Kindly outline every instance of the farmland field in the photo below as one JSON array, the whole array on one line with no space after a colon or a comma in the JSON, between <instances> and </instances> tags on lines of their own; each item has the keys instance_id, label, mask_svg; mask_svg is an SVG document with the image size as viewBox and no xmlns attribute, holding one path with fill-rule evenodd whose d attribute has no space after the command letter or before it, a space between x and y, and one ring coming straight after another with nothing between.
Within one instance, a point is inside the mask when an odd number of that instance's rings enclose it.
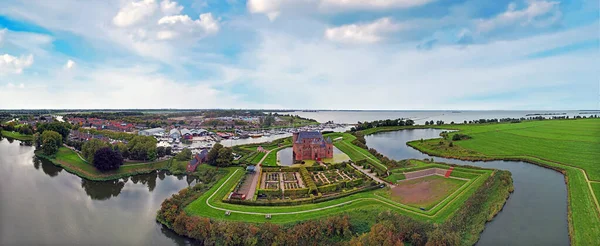
<instances>
[{"instance_id":1,"label":"farmland field","mask_svg":"<svg viewBox=\"0 0 600 246\"><path fill-rule=\"evenodd\" d=\"M522 160L563 171L567 177L569 196L569 216L572 245L599 245L600 238L600 204L596 182L600 181L600 119L581 119L579 120L560 120L528 121L520 123L492 124L446 125L438 128L461 130L459 133L468 135L471 139L452 142L454 146L450 148L449 143L453 133L440 145L440 139L408 142L409 145L431 155L472 160L497 159Z\"/></svg>"},{"instance_id":2,"label":"farmland field","mask_svg":"<svg viewBox=\"0 0 600 246\"><path fill-rule=\"evenodd\" d=\"M450 178L446 178L436 175L431 175L425 177L408 180L400 182L392 189L392 194L391 196L392 200L405 204L417 207L430 208L442 200L457 189L466 182L465 180Z\"/></svg>"}]
</instances>

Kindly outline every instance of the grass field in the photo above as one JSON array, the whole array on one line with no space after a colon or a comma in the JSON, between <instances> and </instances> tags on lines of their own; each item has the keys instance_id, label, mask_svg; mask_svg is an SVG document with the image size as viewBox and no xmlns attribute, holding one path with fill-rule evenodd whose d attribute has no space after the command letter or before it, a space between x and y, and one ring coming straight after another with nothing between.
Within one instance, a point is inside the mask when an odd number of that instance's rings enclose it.
<instances>
[{"instance_id":1,"label":"grass field","mask_svg":"<svg viewBox=\"0 0 600 246\"><path fill-rule=\"evenodd\" d=\"M2 136L10 138L16 139L16 140L29 141L33 140L33 135L27 135L18 133L20 132L16 132L4 131L2 129L1 134Z\"/></svg>"},{"instance_id":2,"label":"grass field","mask_svg":"<svg viewBox=\"0 0 600 246\"><path fill-rule=\"evenodd\" d=\"M390 193L389 188L363 192L333 200L318 203L293 206L252 206L231 204L222 202L223 197L227 195L238 182L244 174L243 170L239 168L229 168L229 174L215 184L212 188L186 207L185 211L189 214L216 219L251 222L260 222L287 223L329 216L336 214L355 211L361 209L392 210L417 219L438 222L442 222L451 216L466 200L472 194L491 176L493 170L476 170L472 173L478 176L468 181L454 192L429 210L423 211L416 207L396 202L388 198ZM264 219L266 214L272 214L271 220ZM225 211L232 211L230 216L225 215ZM449 166L441 165L447 168Z\"/></svg>"},{"instance_id":3,"label":"grass field","mask_svg":"<svg viewBox=\"0 0 600 246\"><path fill-rule=\"evenodd\" d=\"M267 153L262 152L258 152L250 161L251 163L256 165L257 164L260 162L265 155Z\"/></svg>"},{"instance_id":4,"label":"grass field","mask_svg":"<svg viewBox=\"0 0 600 246\"><path fill-rule=\"evenodd\" d=\"M400 182L392 189L390 198L395 201L419 208L429 209L455 191L461 186L467 182L465 180L450 178L446 178L436 175L433 175L415 179L407 180Z\"/></svg>"},{"instance_id":5,"label":"grass field","mask_svg":"<svg viewBox=\"0 0 600 246\"><path fill-rule=\"evenodd\" d=\"M569 221L571 240L572 245L600 245L600 205L597 182L600 181L600 119L580 119L578 120L561 120L527 121L522 123L454 125L439 126L439 128L460 130L460 133L469 135L472 139L453 142L454 147L448 147L448 139L443 145L439 145L439 139L428 140L423 142L418 141L410 142L410 146L432 155L454 158L477 160L494 159L521 160L563 171L567 177L569 196Z\"/></svg>"},{"instance_id":6,"label":"grass field","mask_svg":"<svg viewBox=\"0 0 600 246\"><path fill-rule=\"evenodd\" d=\"M364 159L373 165L378 167L383 170L389 169L384 165L374 156L367 150L361 148L351 143L357 138L351 134L347 133L341 133L335 132L337 133L330 133L325 135L326 137L330 137L334 139L341 137L344 139L334 142L334 146L346 154L352 161L357 162Z\"/></svg>"},{"instance_id":7,"label":"grass field","mask_svg":"<svg viewBox=\"0 0 600 246\"><path fill-rule=\"evenodd\" d=\"M45 156L40 153L36 153L37 156L47 159L54 163L54 164L62 167L66 170L79 176L91 180L110 180L140 174L148 173L155 170L169 170L171 160L166 160L157 162L123 165L118 170L109 172L100 172L90 164L84 161L78 156L76 152L65 147L61 147L57 153L52 157Z\"/></svg>"},{"instance_id":8,"label":"grass field","mask_svg":"<svg viewBox=\"0 0 600 246\"><path fill-rule=\"evenodd\" d=\"M282 149L289 147L291 147L291 145L284 145L280 147L274 149L269 152L264 160L261 165L264 166L278 166L277 159L277 152Z\"/></svg>"}]
</instances>

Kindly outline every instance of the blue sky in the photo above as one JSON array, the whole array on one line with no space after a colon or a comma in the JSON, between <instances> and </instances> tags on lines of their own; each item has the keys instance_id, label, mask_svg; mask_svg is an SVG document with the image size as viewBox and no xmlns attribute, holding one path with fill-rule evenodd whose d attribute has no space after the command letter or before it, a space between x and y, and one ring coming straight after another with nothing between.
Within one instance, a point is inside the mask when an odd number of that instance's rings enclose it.
<instances>
[{"instance_id":1,"label":"blue sky","mask_svg":"<svg viewBox=\"0 0 600 246\"><path fill-rule=\"evenodd\" d=\"M473 0L210 0L121 0L85 1L63 0L48 1L4 0L0 15L0 108L264 108L349 109L600 109L600 3L596 0L554 1L539 0L495 1Z\"/></svg>"}]
</instances>

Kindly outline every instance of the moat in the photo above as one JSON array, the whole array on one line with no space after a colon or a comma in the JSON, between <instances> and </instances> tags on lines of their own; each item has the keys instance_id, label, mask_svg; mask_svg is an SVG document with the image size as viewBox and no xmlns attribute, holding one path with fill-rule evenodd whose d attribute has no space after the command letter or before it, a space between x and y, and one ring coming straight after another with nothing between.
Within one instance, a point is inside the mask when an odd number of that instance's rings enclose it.
<instances>
[{"instance_id":1,"label":"moat","mask_svg":"<svg viewBox=\"0 0 600 246\"><path fill-rule=\"evenodd\" d=\"M389 157L396 160L411 158L419 159L432 158L437 162L441 162L506 170L511 171L515 190L508 199L503 209L486 227L477 245L568 245L569 241L567 213L567 190L564 180L564 176L559 172L523 162L505 161L475 162L435 157L422 153L405 144L409 141L424 139L437 138L442 131L437 129L416 129L376 133L365 137L368 146Z\"/></svg>"},{"instance_id":2,"label":"moat","mask_svg":"<svg viewBox=\"0 0 600 246\"><path fill-rule=\"evenodd\" d=\"M20 145L18 141L3 139L0 143L0 199L10 202L1 207L0 244L23 244L44 242L50 244L128 244L189 245L191 241L174 233L155 222L155 215L163 200L185 187L194 183L194 179L184 176L173 176L161 171L108 182L96 182L84 180L50 163L34 158L33 147ZM510 244L515 245L530 245L534 243L561 245L569 244L567 221L567 195L563 176L558 172L521 162L468 162L434 157L435 161L509 170L513 176L515 191L510 197L504 208L492 222L487 224L478 245ZM381 153L395 159L415 158L419 159L431 157L407 146L406 141L439 137L440 130L427 129L380 133L366 136L367 144Z\"/></svg>"}]
</instances>

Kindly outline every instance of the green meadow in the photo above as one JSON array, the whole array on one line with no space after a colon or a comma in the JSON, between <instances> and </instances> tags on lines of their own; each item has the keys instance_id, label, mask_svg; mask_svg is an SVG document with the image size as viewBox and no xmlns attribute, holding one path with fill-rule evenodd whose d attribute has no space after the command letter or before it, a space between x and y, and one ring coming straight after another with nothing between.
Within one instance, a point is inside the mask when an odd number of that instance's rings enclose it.
<instances>
[{"instance_id":1,"label":"green meadow","mask_svg":"<svg viewBox=\"0 0 600 246\"><path fill-rule=\"evenodd\" d=\"M253 206L232 204L221 201L235 186L244 175L243 169L237 168L227 168L228 174L214 185L205 193L186 207L185 210L188 214L216 219L259 223L268 221L274 223L288 223L324 217L342 213L353 213L353 211L368 209L385 210L392 210L416 219L437 222L442 222L451 217L456 210L491 176L494 171L487 169L461 169L474 175L462 186L435 205L424 211L416 207L396 202L389 198L390 188L367 191L358 193L332 200L316 203L292 206ZM447 169L447 164L422 164L428 167L439 167ZM273 218L266 220L265 214L271 214ZM225 211L231 211L231 215L225 215Z\"/></svg>"},{"instance_id":2,"label":"green meadow","mask_svg":"<svg viewBox=\"0 0 600 246\"><path fill-rule=\"evenodd\" d=\"M55 155L51 156L45 156L40 152L36 152L36 156L46 159L70 172L87 179L99 181L117 179L134 175L148 173L157 170L170 170L172 159L155 162L130 164L121 166L118 170L107 172L100 172L93 166L80 158L75 151L65 147L61 147ZM182 169L177 167L182 165L184 171L186 163L177 163L173 166L177 169Z\"/></svg>"},{"instance_id":3,"label":"green meadow","mask_svg":"<svg viewBox=\"0 0 600 246\"><path fill-rule=\"evenodd\" d=\"M410 146L431 155L454 158L475 160L498 159L525 161L561 171L565 174L568 183L569 199L569 223L572 245L600 245L600 198L599 194L600 170L600 119L578 119L576 120L557 120L527 121L519 123L453 125L435 126L438 128L459 130L459 133L468 135L471 139L465 140L453 141L453 147L449 147L450 140L455 133L450 133L448 138L443 140L436 139L408 142Z\"/></svg>"},{"instance_id":4,"label":"green meadow","mask_svg":"<svg viewBox=\"0 0 600 246\"><path fill-rule=\"evenodd\" d=\"M27 135L16 132L6 131L2 130L1 132L0 130L0 135L4 136L5 137L12 138L18 140L25 141L29 141L33 140L33 135Z\"/></svg>"}]
</instances>

